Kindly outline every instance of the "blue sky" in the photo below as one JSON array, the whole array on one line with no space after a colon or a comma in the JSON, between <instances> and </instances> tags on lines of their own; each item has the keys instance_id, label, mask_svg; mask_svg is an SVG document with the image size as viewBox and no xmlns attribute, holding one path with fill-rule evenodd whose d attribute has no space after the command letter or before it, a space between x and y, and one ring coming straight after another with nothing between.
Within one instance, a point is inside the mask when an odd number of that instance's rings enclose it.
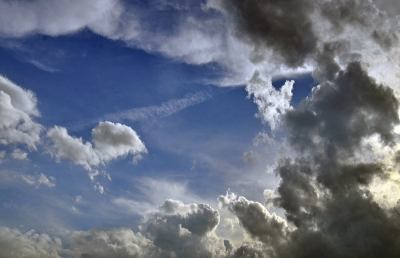
<instances>
[{"instance_id":1,"label":"blue sky","mask_svg":"<svg viewBox=\"0 0 400 258\"><path fill-rule=\"evenodd\" d=\"M400 196L394 158L400 149L398 110L399 60L398 12L400 6L392 1L354 1L358 8L352 8L348 1L290 1L283 5L275 1L181 0L158 0L144 1L104 0L14 1L0 0L0 247L5 247L0 256L43 257L189 257L231 258L254 254L264 257L285 258L291 255L281 250L300 250L291 233L321 233L320 238L335 241L331 234L350 236L342 232L324 232L324 223L335 221L335 212L326 212L341 205L378 207L363 213L382 212L380 224L392 226L392 209L398 208L398 197L387 200L387 189ZM364 185L349 178L342 178L345 168L368 166L379 163L387 177L371 176ZM346 217L341 223L352 226L357 223ZM360 218L360 232L369 226ZM287 14L288 7L296 11L294 16ZM339 183L337 196L332 182ZM337 248L349 251L338 242ZM340 199L352 195L360 198ZM354 251L354 257L365 257Z\"/></svg>"},{"instance_id":2,"label":"blue sky","mask_svg":"<svg viewBox=\"0 0 400 258\"><path fill-rule=\"evenodd\" d=\"M90 132L96 124L106 118L114 122L121 122L133 128L146 145L148 152L141 161L135 164L127 157L120 158L100 168L111 175L113 181L103 180L106 194L96 192L84 169L68 161L57 162L47 153L45 145L37 152L31 152L25 161L4 160L0 168L16 173L33 174L43 173L54 178L57 186L52 188L5 184L3 190L2 223L6 225L40 228L44 227L42 217L77 229L118 226L130 223L137 214L109 211L100 214L98 204L107 206L115 198L131 198L140 200L140 188L145 180L166 181L187 187L197 197L216 202L215 197L229 189L261 200L263 187L274 185L273 175L267 175L263 168L246 163L243 154L253 149L253 142L259 132L269 132L269 127L256 117L257 107L251 100L243 87L221 87L206 82L216 79L224 72L215 64L197 66L170 59L159 55L128 47L123 43L109 40L87 31L83 31L71 35L59 37L33 36L17 40L4 39L2 43L0 68L4 76L36 94L41 115L38 121L47 128L56 125L66 127L73 136L82 138L86 141L90 140ZM306 96L314 81L306 76L298 80L292 101L296 102ZM242 185L229 179L239 174L243 176L251 173L268 179L254 190L251 180ZM163 111L177 101L190 98L199 99L175 111ZM134 120L120 114L137 110ZM74 202L77 196L86 202L82 208ZM34 203L30 198L32 194L38 195ZM276 85L281 85L284 81L278 79ZM150 111L143 119L140 114ZM75 214L74 209L79 209L80 214ZM46 198L50 193L52 202ZM13 205L7 205L11 200Z\"/></svg>"}]
</instances>

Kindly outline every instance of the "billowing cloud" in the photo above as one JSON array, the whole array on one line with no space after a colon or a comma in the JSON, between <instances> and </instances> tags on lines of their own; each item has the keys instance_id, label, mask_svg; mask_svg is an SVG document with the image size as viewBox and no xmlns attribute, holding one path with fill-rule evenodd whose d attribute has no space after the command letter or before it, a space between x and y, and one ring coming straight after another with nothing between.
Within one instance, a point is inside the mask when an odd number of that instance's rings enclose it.
<instances>
[{"instance_id":1,"label":"billowing cloud","mask_svg":"<svg viewBox=\"0 0 400 258\"><path fill-rule=\"evenodd\" d=\"M160 257L159 255L160 251L154 245L151 240L148 239L139 233L136 233L130 229L115 229L113 230L96 230L84 232L77 232L73 234L73 239L74 243L72 248L73 257L91 257L95 258L122 257L132 258L149 257Z\"/></svg>"},{"instance_id":2,"label":"billowing cloud","mask_svg":"<svg viewBox=\"0 0 400 258\"><path fill-rule=\"evenodd\" d=\"M20 230L16 229L12 229L5 227L0 227L0 257L19 257L42 258L61 258L60 252L61 248L61 239L53 238L46 234L41 234L34 231L21 232Z\"/></svg>"},{"instance_id":3,"label":"billowing cloud","mask_svg":"<svg viewBox=\"0 0 400 258\"><path fill-rule=\"evenodd\" d=\"M35 149L40 139L41 125L34 120L40 115L37 106L37 100L35 95L31 91L24 89L2 76L0 76L0 144L4 145L17 144L21 144L26 146L31 149Z\"/></svg>"},{"instance_id":4,"label":"billowing cloud","mask_svg":"<svg viewBox=\"0 0 400 258\"><path fill-rule=\"evenodd\" d=\"M143 222L140 226L139 231L135 232L131 229L125 228L106 230L99 230L74 232L70 236L70 244L65 246L74 257L151 257L155 258L168 257L184 258L199 257L225 257L226 252L222 240L217 238L213 232L219 221L219 215L217 211L205 204L185 204L179 201L171 200L167 200L157 211L145 218Z\"/></svg>"},{"instance_id":5,"label":"billowing cloud","mask_svg":"<svg viewBox=\"0 0 400 258\"><path fill-rule=\"evenodd\" d=\"M260 74L256 72L251 80L247 83L246 89L249 95L253 98L254 102L257 106L259 111L258 115L262 120L270 125L273 130L279 125L281 118L287 111L291 109L291 105L290 103L292 96L292 89L295 81L286 81L284 85L278 91L272 84L272 79L262 78Z\"/></svg>"},{"instance_id":6,"label":"billowing cloud","mask_svg":"<svg viewBox=\"0 0 400 258\"><path fill-rule=\"evenodd\" d=\"M50 129L47 133L48 138L51 140L50 152L57 160L64 159L72 161L74 164L79 165L90 171L99 166L103 165L112 160L129 155L132 155L134 161L139 160L143 154L147 153L147 149L135 131L131 128L122 124L109 122L100 122L92 131L92 142L84 142L81 138L77 138L70 136L66 128L56 126Z\"/></svg>"}]
</instances>

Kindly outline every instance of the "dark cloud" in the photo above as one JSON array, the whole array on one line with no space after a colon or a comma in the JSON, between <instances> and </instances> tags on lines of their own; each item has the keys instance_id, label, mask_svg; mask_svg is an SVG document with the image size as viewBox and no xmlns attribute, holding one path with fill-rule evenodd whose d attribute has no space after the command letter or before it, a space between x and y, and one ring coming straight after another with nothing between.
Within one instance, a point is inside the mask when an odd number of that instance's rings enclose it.
<instances>
[{"instance_id":1,"label":"dark cloud","mask_svg":"<svg viewBox=\"0 0 400 258\"><path fill-rule=\"evenodd\" d=\"M380 139L389 147L393 142L393 126L399 122L397 111L398 103L392 90L376 84L361 68L360 64L351 62L345 70L338 73L333 80L326 81L313 91L312 96L301 103L298 108L286 114L286 123L291 143L299 152L298 159L282 161L276 170L282 179L278 190L279 196L275 200L275 204L284 209L289 222L297 227L289 236L287 242L273 247L277 257L372 257L395 257L400 255L400 249L396 243L400 241L398 217L393 211L384 209L373 199L368 187L374 177L385 177L381 163L365 163L355 159L356 153L361 150L362 140L373 135L379 135Z\"/></svg>"},{"instance_id":2,"label":"dark cloud","mask_svg":"<svg viewBox=\"0 0 400 258\"><path fill-rule=\"evenodd\" d=\"M360 63L350 63L345 71L340 71L334 80L321 83L313 92L312 96L306 100L295 110L288 112L286 118L286 123L292 143L298 148L313 151L317 148L325 148L324 152L331 151L334 155L338 150L350 152L358 146L363 137L378 133L387 144L393 139L392 130L394 125L399 122L397 111L398 107L398 102L392 90L376 84L362 69Z\"/></svg>"},{"instance_id":3,"label":"dark cloud","mask_svg":"<svg viewBox=\"0 0 400 258\"><path fill-rule=\"evenodd\" d=\"M284 1L268 0L224 0L224 6L235 18L239 29L238 34L240 38L245 38L253 44L263 47L269 47L275 50L284 60L290 66L295 67L302 65L308 55L314 52L316 48L317 38L313 31L309 14L314 6L308 1L288 0Z\"/></svg>"},{"instance_id":4,"label":"dark cloud","mask_svg":"<svg viewBox=\"0 0 400 258\"><path fill-rule=\"evenodd\" d=\"M219 199L239 220L244 229L256 240L263 243L263 248L255 248L244 245L235 250L234 257L262 257L287 258L294 257L298 258L317 257L335 258L339 257L354 258L398 257L400 253L400 215L391 208L383 208L373 197L369 187L374 178L387 179L383 164L359 160L355 157L362 152L363 140L371 136L378 136L382 143L389 148L395 143L393 132L394 126L399 123L398 111L399 105L392 90L376 83L361 67L360 63L350 63L343 71L338 66L328 67L320 78L322 82L313 91L310 97L306 98L297 108L287 112L285 122L290 143L297 152L296 158L282 160L276 170L281 179L277 192L277 197L271 197L275 206L283 209L287 221L271 213L261 204L229 193ZM331 54L327 48L328 58Z\"/></svg>"}]
</instances>

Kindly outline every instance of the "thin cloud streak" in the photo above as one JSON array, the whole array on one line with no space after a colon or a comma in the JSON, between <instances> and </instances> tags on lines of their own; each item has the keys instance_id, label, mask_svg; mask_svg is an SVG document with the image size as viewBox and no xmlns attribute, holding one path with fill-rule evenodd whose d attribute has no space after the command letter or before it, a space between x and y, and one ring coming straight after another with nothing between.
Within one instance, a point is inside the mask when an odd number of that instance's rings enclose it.
<instances>
[{"instance_id":1,"label":"thin cloud streak","mask_svg":"<svg viewBox=\"0 0 400 258\"><path fill-rule=\"evenodd\" d=\"M134 122L153 121L159 118L164 118L172 115L192 106L205 102L211 99L214 95L209 91L198 91L196 92L187 94L183 97L178 99L172 99L162 103L159 105L154 105L143 107L124 110L118 112L110 113L93 120L86 122L82 122L71 127L69 129L77 130L82 129L93 124L97 123L99 121L127 122Z\"/></svg>"}]
</instances>

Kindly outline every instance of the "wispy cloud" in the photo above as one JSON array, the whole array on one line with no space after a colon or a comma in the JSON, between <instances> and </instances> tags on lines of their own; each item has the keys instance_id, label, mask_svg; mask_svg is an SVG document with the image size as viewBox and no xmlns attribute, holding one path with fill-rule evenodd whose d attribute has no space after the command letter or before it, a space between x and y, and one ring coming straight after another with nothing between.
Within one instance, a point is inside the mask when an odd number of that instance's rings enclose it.
<instances>
[{"instance_id":1,"label":"wispy cloud","mask_svg":"<svg viewBox=\"0 0 400 258\"><path fill-rule=\"evenodd\" d=\"M96 119L79 123L69 128L76 129L80 129L87 126L97 123L99 121L128 122L154 121L156 119L170 116L183 110L187 108L204 102L212 98L213 96L212 92L207 90L199 91L192 93L187 94L183 97L178 99L172 99L162 103L159 105L155 105L136 108L129 109L107 114L100 117Z\"/></svg>"},{"instance_id":2,"label":"wispy cloud","mask_svg":"<svg viewBox=\"0 0 400 258\"><path fill-rule=\"evenodd\" d=\"M0 39L0 48L8 49L13 52L16 58L20 61L31 65L42 71L50 73L60 72L60 69L56 68L53 64L58 57L59 59L59 51L50 51L50 53L47 49L40 47L27 45L22 41L18 41L11 39Z\"/></svg>"},{"instance_id":3,"label":"wispy cloud","mask_svg":"<svg viewBox=\"0 0 400 258\"><path fill-rule=\"evenodd\" d=\"M38 60L33 60L27 60L27 64L28 63L43 71L51 73L57 72L61 71L60 70L42 62Z\"/></svg>"}]
</instances>

